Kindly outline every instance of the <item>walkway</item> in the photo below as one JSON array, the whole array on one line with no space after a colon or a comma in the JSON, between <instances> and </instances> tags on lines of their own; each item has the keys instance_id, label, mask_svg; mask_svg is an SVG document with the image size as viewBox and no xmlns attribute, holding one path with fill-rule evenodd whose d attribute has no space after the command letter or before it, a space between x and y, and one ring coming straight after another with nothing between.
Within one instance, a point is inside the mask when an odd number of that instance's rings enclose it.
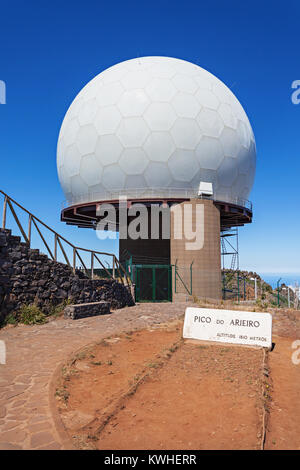
<instances>
[{"instance_id":1,"label":"walkway","mask_svg":"<svg viewBox=\"0 0 300 470\"><path fill-rule=\"evenodd\" d=\"M38 326L22 326L7 328L0 332L0 340L6 341L7 359L5 366L0 364L0 449L64 449L69 447L68 442L63 442L58 430L59 422L51 411L54 392L51 388L51 382L57 368L67 359L70 354L88 344L108 336L135 329L141 329L150 325L161 323L180 317L184 314L186 304L182 303L151 304L146 303L116 311L110 315L89 318L75 321L60 319Z\"/></svg>"}]
</instances>

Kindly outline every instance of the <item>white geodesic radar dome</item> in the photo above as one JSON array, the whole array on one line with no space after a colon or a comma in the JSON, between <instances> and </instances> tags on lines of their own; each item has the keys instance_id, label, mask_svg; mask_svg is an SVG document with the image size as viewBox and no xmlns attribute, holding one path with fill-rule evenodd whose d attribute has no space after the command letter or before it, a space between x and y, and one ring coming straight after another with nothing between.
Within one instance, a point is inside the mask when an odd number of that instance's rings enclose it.
<instances>
[{"instance_id":1,"label":"white geodesic radar dome","mask_svg":"<svg viewBox=\"0 0 300 470\"><path fill-rule=\"evenodd\" d=\"M62 124L58 140L57 161L59 179L69 204L114 199L121 195L149 197L154 194L159 197L187 192L196 195L200 181L213 182L214 199L232 202L248 198L254 179L256 159L255 139L248 118L239 102L230 90L215 76L198 66L180 59L165 57L144 57L126 61L113 66L99 74L82 89L69 108Z\"/></svg>"}]
</instances>

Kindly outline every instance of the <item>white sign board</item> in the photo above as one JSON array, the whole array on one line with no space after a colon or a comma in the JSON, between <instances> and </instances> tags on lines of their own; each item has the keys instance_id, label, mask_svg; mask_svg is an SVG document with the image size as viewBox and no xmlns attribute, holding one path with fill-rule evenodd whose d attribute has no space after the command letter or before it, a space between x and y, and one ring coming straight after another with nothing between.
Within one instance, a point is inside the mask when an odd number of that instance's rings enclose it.
<instances>
[{"instance_id":1,"label":"white sign board","mask_svg":"<svg viewBox=\"0 0 300 470\"><path fill-rule=\"evenodd\" d=\"M212 309L188 307L186 310L183 331L183 337L193 339L230 343L241 344L271 348L272 344L272 317L271 313Z\"/></svg>"}]
</instances>

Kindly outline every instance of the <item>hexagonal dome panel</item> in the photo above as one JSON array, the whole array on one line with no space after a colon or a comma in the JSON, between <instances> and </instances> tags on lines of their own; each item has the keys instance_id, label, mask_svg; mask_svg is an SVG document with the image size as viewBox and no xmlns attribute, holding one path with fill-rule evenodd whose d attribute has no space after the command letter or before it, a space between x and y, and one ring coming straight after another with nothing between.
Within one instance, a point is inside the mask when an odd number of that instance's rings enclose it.
<instances>
[{"instance_id":1,"label":"hexagonal dome panel","mask_svg":"<svg viewBox=\"0 0 300 470\"><path fill-rule=\"evenodd\" d=\"M72 193L71 182L71 178L68 173L66 169L62 166L63 167L59 167L58 172L59 181L65 194L69 194L68 195Z\"/></svg>"},{"instance_id":2,"label":"hexagonal dome panel","mask_svg":"<svg viewBox=\"0 0 300 470\"><path fill-rule=\"evenodd\" d=\"M142 174L146 167L149 162L146 154L143 149L139 148L133 148L129 149L125 149L123 152L119 161L119 165L123 170L126 175L135 175Z\"/></svg>"},{"instance_id":3,"label":"hexagonal dome panel","mask_svg":"<svg viewBox=\"0 0 300 470\"><path fill-rule=\"evenodd\" d=\"M176 73L175 69L173 68L171 64L165 61L165 63L161 63L153 64L151 68L149 70L151 74L154 78L160 78L171 79Z\"/></svg>"},{"instance_id":4,"label":"hexagonal dome panel","mask_svg":"<svg viewBox=\"0 0 300 470\"><path fill-rule=\"evenodd\" d=\"M220 142L222 143L224 151L224 155L228 157L236 158L238 155L240 148L239 142L237 138L237 132L232 129L228 128L224 128L220 137Z\"/></svg>"},{"instance_id":5,"label":"hexagonal dome panel","mask_svg":"<svg viewBox=\"0 0 300 470\"><path fill-rule=\"evenodd\" d=\"M118 161L124 148L117 137L118 136L112 135L104 135L99 137L96 146L95 152L95 156L99 162L102 166L109 165Z\"/></svg>"},{"instance_id":6,"label":"hexagonal dome panel","mask_svg":"<svg viewBox=\"0 0 300 470\"><path fill-rule=\"evenodd\" d=\"M199 169L199 165L193 151L185 150L176 150L170 158L168 162L168 165L173 176L176 180L188 182L192 180L195 174Z\"/></svg>"},{"instance_id":7,"label":"hexagonal dome panel","mask_svg":"<svg viewBox=\"0 0 300 470\"><path fill-rule=\"evenodd\" d=\"M144 176L149 188L162 188L168 186L172 182L172 178L169 170L167 164L158 162L150 162L144 172Z\"/></svg>"},{"instance_id":8,"label":"hexagonal dome panel","mask_svg":"<svg viewBox=\"0 0 300 470\"><path fill-rule=\"evenodd\" d=\"M112 105L117 103L124 91L124 89L120 82L115 82L101 87L97 92L96 98L98 103L99 108L100 107Z\"/></svg>"},{"instance_id":9,"label":"hexagonal dome panel","mask_svg":"<svg viewBox=\"0 0 300 470\"><path fill-rule=\"evenodd\" d=\"M240 142L243 147L248 150L250 146L251 139L251 135L248 128L244 122L240 120L238 120L238 123L236 128L238 137L239 137Z\"/></svg>"},{"instance_id":10,"label":"hexagonal dome panel","mask_svg":"<svg viewBox=\"0 0 300 470\"><path fill-rule=\"evenodd\" d=\"M238 171L236 166L235 165L235 160L230 157L225 157L221 163L217 171L218 179L219 182L222 182L222 185L227 187L231 187L237 176L238 175Z\"/></svg>"},{"instance_id":11,"label":"hexagonal dome panel","mask_svg":"<svg viewBox=\"0 0 300 470\"><path fill-rule=\"evenodd\" d=\"M126 176L125 185L128 188L137 189L141 189L145 188L147 184L145 179L144 176L140 175L128 175L130 176Z\"/></svg>"},{"instance_id":12,"label":"hexagonal dome panel","mask_svg":"<svg viewBox=\"0 0 300 470\"><path fill-rule=\"evenodd\" d=\"M153 78L147 86L145 90L147 94L152 101L166 102L170 102L177 92L177 89L172 84L169 79L161 78Z\"/></svg>"},{"instance_id":13,"label":"hexagonal dome panel","mask_svg":"<svg viewBox=\"0 0 300 470\"><path fill-rule=\"evenodd\" d=\"M188 93L193 94L197 91L197 84L193 78L186 75L180 74L176 74L172 80L173 83L177 89L177 90Z\"/></svg>"},{"instance_id":14,"label":"hexagonal dome panel","mask_svg":"<svg viewBox=\"0 0 300 470\"><path fill-rule=\"evenodd\" d=\"M93 123L94 121L95 116L97 112L98 106L97 102L95 98L92 98L82 104L78 118L79 123L82 127L84 125Z\"/></svg>"},{"instance_id":15,"label":"hexagonal dome panel","mask_svg":"<svg viewBox=\"0 0 300 470\"><path fill-rule=\"evenodd\" d=\"M150 161L154 161L167 162L169 158L176 148L174 142L169 133L165 132L151 132L144 145L144 148L148 156Z\"/></svg>"},{"instance_id":16,"label":"hexagonal dome panel","mask_svg":"<svg viewBox=\"0 0 300 470\"><path fill-rule=\"evenodd\" d=\"M122 78L121 82L125 90L140 89L144 89L150 81L151 80L151 76L147 71L138 69L133 71L132 71L127 74Z\"/></svg>"},{"instance_id":17,"label":"hexagonal dome panel","mask_svg":"<svg viewBox=\"0 0 300 470\"><path fill-rule=\"evenodd\" d=\"M176 119L176 115L172 106L168 103L152 103L148 108L144 114L144 117L151 131L165 131L169 130L172 126Z\"/></svg>"},{"instance_id":18,"label":"hexagonal dome panel","mask_svg":"<svg viewBox=\"0 0 300 470\"><path fill-rule=\"evenodd\" d=\"M197 99L193 96L182 92L178 92L172 101L172 105L176 112L177 116L181 117L190 118L196 118L200 111L202 107Z\"/></svg>"},{"instance_id":19,"label":"hexagonal dome panel","mask_svg":"<svg viewBox=\"0 0 300 470\"><path fill-rule=\"evenodd\" d=\"M232 186L232 190L234 193L241 194L239 195L243 198L249 189L249 181L246 175L238 175L235 181L233 182Z\"/></svg>"},{"instance_id":20,"label":"hexagonal dome panel","mask_svg":"<svg viewBox=\"0 0 300 470\"><path fill-rule=\"evenodd\" d=\"M183 149L191 149L189 150L195 149L201 138L201 132L197 123L194 119L178 118L175 123L170 132L172 136L176 146Z\"/></svg>"},{"instance_id":21,"label":"hexagonal dome panel","mask_svg":"<svg viewBox=\"0 0 300 470\"><path fill-rule=\"evenodd\" d=\"M76 141L75 141L78 149L81 154L84 155L92 153L95 149L98 136L97 132L95 128L92 124L91 124L81 127L80 128L76 137Z\"/></svg>"},{"instance_id":22,"label":"hexagonal dome panel","mask_svg":"<svg viewBox=\"0 0 300 470\"><path fill-rule=\"evenodd\" d=\"M64 166L64 160L67 147L66 146L63 138L58 142L57 149L57 169L62 168L60 167Z\"/></svg>"},{"instance_id":23,"label":"hexagonal dome panel","mask_svg":"<svg viewBox=\"0 0 300 470\"><path fill-rule=\"evenodd\" d=\"M142 57L117 64L100 73L81 90L68 109L61 127L57 148L57 164L60 182L69 202L83 201L88 202L92 194L108 194L120 191L124 194L137 188L148 190L155 189L159 197L164 197L165 188L195 189L195 196L199 180L213 181L215 195L227 201L248 197L254 180L256 161L256 152L254 136L246 113L232 92L215 76L198 66L183 60L167 57Z\"/></svg>"},{"instance_id":24,"label":"hexagonal dome panel","mask_svg":"<svg viewBox=\"0 0 300 470\"><path fill-rule=\"evenodd\" d=\"M116 133L116 134L125 148L128 147L137 147L142 146L146 139L149 133L149 130L143 118L139 117L133 117L131 118L126 118L122 119L121 123Z\"/></svg>"},{"instance_id":25,"label":"hexagonal dome panel","mask_svg":"<svg viewBox=\"0 0 300 470\"><path fill-rule=\"evenodd\" d=\"M64 132L64 142L66 146L71 145L74 143L78 132L80 128L77 118L73 118L66 124Z\"/></svg>"},{"instance_id":26,"label":"hexagonal dome panel","mask_svg":"<svg viewBox=\"0 0 300 470\"><path fill-rule=\"evenodd\" d=\"M229 127L235 130L237 129L237 125L238 121L231 108L231 106L225 103L222 103L219 108L218 112L221 117L223 121L225 126Z\"/></svg>"},{"instance_id":27,"label":"hexagonal dome panel","mask_svg":"<svg viewBox=\"0 0 300 470\"><path fill-rule=\"evenodd\" d=\"M200 88L197 92L195 96L205 109L206 108L217 110L218 108L220 103L218 99L214 93L209 90Z\"/></svg>"},{"instance_id":28,"label":"hexagonal dome panel","mask_svg":"<svg viewBox=\"0 0 300 470\"><path fill-rule=\"evenodd\" d=\"M239 150L238 157L238 170L240 174L247 175L249 174L251 170L250 171L251 165L251 161L248 157L248 152L245 147L243 147Z\"/></svg>"},{"instance_id":29,"label":"hexagonal dome panel","mask_svg":"<svg viewBox=\"0 0 300 470\"><path fill-rule=\"evenodd\" d=\"M148 97L144 90L140 89L133 90L124 92L118 103L118 107L123 117L134 117L141 116L146 109L150 102Z\"/></svg>"},{"instance_id":30,"label":"hexagonal dome panel","mask_svg":"<svg viewBox=\"0 0 300 470\"><path fill-rule=\"evenodd\" d=\"M203 136L196 148L195 152L198 162L202 169L211 170L217 170L221 163L224 158L224 151L218 139L210 137Z\"/></svg>"},{"instance_id":31,"label":"hexagonal dome panel","mask_svg":"<svg viewBox=\"0 0 300 470\"><path fill-rule=\"evenodd\" d=\"M89 155L81 157L80 170L80 175L84 182L88 185L94 186L101 182L103 167L99 163L94 154Z\"/></svg>"},{"instance_id":32,"label":"hexagonal dome panel","mask_svg":"<svg viewBox=\"0 0 300 470\"><path fill-rule=\"evenodd\" d=\"M95 117L94 123L96 129L100 135L111 134L115 133L121 121L121 115L116 106L108 106L103 108L99 109Z\"/></svg>"},{"instance_id":33,"label":"hexagonal dome panel","mask_svg":"<svg viewBox=\"0 0 300 470\"><path fill-rule=\"evenodd\" d=\"M212 86L211 82L209 81L208 77L206 77L202 75L198 75L194 77L193 78L197 84L199 89L211 90Z\"/></svg>"},{"instance_id":34,"label":"hexagonal dome panel","mask_svg":"<svg viewBox=\"0 0 300 470\"><path fill-rule=\"evenodd\" d=\"M83 195L89 192L89 188L88 186L83 180L80 175L76 175L76 176L71 177L71 185L72 193L75 192L79 194Z\"/></svg>"},{"instance_id":35,"label":"hexagonal dome panel","mask_svg":"<svg viewBox=\"0 0 300 470\"><path fill-rule=\"evenodd\" d=\"M114 164L104 167L102 177L102 181L103 185L108 191L111 190L116 190L123 189L126 175L125 174L118 164Z\"/></svg>"},{"instance_id":36,"label":"hexagonal dome panel","mask_svg":"<svg viewBox=\"0 0 300 470\"><path fill-rule=\"evenodd\" d=\"M82 155L78 148L74 143L73 145L69 146L66 151L65 154L65 159L64 164L63 166L69 177L72 177L76 175L79 175L80 171L80 167Z\"/></svg>"},{"instance_id":37,"label":"hexagonal dome panel","mask_svg":"<svg viewBox=\"0 0 300 470\"><path fill-rule=\"evenodd\" d=\"M203 134L204 135L213 137L218 138L221 134L224 128L224 124L218 112L207 108L203 108L197 117L197 121L200 128Z\"/></svg>"}]
</instances>

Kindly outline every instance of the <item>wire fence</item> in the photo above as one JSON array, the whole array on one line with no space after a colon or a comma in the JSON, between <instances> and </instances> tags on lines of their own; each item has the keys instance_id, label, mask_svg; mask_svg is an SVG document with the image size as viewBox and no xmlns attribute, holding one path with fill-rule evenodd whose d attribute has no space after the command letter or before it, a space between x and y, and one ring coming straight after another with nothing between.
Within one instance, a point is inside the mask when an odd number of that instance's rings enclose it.
<instances>
[{"instance_id":1,"label":"wire fence","mask_svg":"<svg viewBox=\"0 0 300 470\"><path fill-rule=\"evenodd\" d=\"M222 270L222 292L223 300L232 300L240 302L255 302L265 307L276 307L300 309L299 294L299 287L297 284L294 286L289 286L282 282L283 283L278 282L277 287L273 289L272 286L256 275L250 276L248 272L246 276L242 271Z\"/></svg>"}]
</instances>

